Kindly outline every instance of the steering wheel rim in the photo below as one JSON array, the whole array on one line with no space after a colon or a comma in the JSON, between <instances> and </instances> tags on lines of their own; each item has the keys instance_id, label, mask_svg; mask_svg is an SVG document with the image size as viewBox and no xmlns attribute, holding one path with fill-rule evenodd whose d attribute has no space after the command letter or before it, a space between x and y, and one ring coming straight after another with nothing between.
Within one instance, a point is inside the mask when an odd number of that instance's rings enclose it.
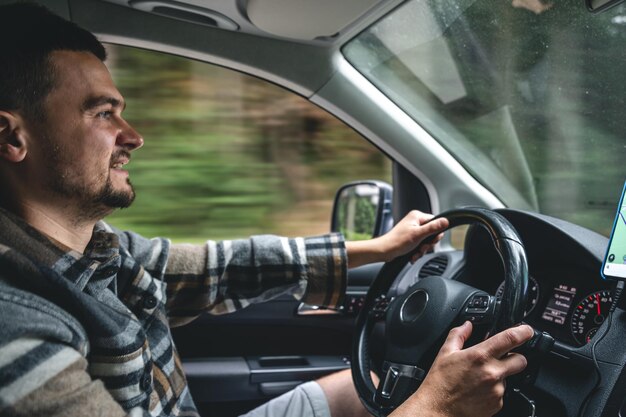
<instances>
[{"instance_id":1,"label":"steering wheel rim","mask_svg":"<svg viewBox=\"0 0 626 417\"><path fill-rule=\"evenodd\" d=\"M477 223L483 225L491 237L504 266L504 293L497 306L494 307L494 319L490 334L518 324L523 319L525 303L528 287L528 265L522 241L514 227L501 215L489 209L472 207L452 210L440 214L432 220L444 217L450 221L446 230L460 225ZM373 312L380 310L380 296L386 295L392 284L409 261L414 252L412 252L385 263L369 289L362 308L358 314L355 326L355 336L352 348L351 370L357 392L362 402L369 412L377 416L385 416L400 404L381 404L370 375L369 337L375 323ZM418 387L427 371L416 367L419 372L419 383L404 394L408 396ZM433 240L434 236L424 241ZM384 313L389 316L387 308ZM455 316L460 316L460 312Z\"/></svg>"}]
</instances>

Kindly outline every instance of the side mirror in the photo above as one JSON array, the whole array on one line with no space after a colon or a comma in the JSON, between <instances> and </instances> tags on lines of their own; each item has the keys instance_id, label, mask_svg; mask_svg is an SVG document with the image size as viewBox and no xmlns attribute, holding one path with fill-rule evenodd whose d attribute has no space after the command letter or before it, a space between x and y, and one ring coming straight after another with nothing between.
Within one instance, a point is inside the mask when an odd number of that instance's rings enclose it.
<instances>
[{"instance_id":1,"label":"side mirror","mask_svg":"<svg viewBox=\"0 0 626 417\"><path fill-rule=\"evenodd\" d=\"M391 208L391 202L393 189L391 185L380 181L361 181L343 185L337 192L334 203L331 225L331 232L341 232L347 240L364 240L383 235L393 227L393 220Z\"/></svg>"}]
</instances>

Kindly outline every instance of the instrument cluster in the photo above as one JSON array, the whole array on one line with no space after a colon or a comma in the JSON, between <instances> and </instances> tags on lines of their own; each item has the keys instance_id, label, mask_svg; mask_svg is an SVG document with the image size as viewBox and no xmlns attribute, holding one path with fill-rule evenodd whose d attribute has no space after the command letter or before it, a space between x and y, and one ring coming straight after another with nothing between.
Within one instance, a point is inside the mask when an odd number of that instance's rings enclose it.
<instances>
[{"instance_id":1,"label":"instrument cluster","mask_svg":"<svg viewBox=\"0 0 626 417\"><path fill-rule=\"evenodd\" d=\"M530 324L539 330L546 331L562 343L577 347L585 345L591 341L606 318L612 302L612 288L610 282L604 282L598 274L588 273L572 270L567 271L552 269L544 269L536 272L529 280L529 289L524 321ZM502 282L495 292L496 296L501 295L503 290Z\"/></svg>"}]
</instances>

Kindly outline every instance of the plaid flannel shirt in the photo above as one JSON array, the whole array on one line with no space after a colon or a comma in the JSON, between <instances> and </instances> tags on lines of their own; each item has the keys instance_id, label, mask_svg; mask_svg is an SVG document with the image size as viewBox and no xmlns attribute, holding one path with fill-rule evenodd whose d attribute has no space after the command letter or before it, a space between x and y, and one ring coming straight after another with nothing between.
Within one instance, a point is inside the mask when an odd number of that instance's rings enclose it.
<instances>
[{"instance_id":1,"label":"plaid flannel shirt","mask_svg":"<svg viewBox=\"0 0 626 417\"><path fill-rule=\"evenodd\" d=\"M230 312L281 294L292 294L306 303L331 307L340 306L346 285L346 253L341 235L291 239L266 235L243 240L217 242L209 241L204 245L176 245L160 238L149 240L131 232L117 232L100 221L84 254L77 253L44 236L17 217L0 208L0 415L22 416L125 416L198 416L170 332L170 327L187 323L205 311L217 314Z\"/></svg>"}]
</instances>

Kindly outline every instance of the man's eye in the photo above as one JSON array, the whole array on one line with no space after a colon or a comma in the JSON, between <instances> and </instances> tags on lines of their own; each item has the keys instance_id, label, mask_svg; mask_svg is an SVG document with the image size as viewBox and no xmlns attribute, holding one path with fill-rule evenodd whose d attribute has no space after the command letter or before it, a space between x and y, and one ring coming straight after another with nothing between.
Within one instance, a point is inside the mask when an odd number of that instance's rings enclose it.
<instances>
[{"instance_id":1,"label":"man's eye","mask_svg":"<svg viewBox=\"0 0 626 417\"><path fill-rule=\"evenodd\" d=\"M97 113L97 115L96 115L98 118L109 119L113 113L110 111L104 111Z\"/></svg>"}]
</instances>

